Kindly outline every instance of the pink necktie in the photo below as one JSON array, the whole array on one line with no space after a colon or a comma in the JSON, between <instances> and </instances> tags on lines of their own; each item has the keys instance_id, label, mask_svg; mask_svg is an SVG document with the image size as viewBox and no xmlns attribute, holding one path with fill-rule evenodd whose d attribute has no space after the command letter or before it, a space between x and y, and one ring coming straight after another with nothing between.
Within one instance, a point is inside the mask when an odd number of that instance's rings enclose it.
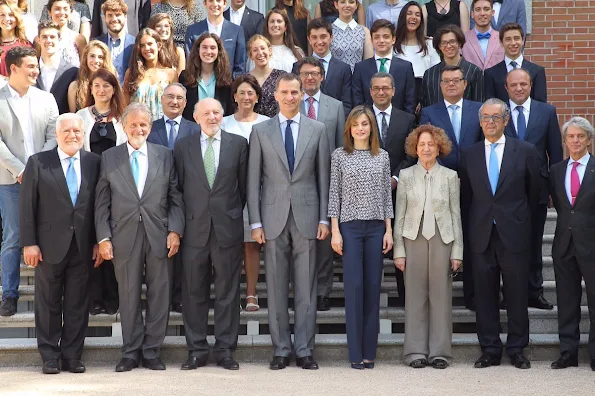
<instances>
[{"instance_id":1,"label":"pink necktie","mask_svg":"<svg viewBox=\"0 0 595 396\"><path fill-rule=\"evenodd\" d=\"M311 97L310 96L307 100L309 104L307 116L311 119L316 120L316 116L315 112L314 103L315 98Z\"/></svg>"},{"instance_id":2,"label":"pink necktie","mask_svg":"<svg viewBox=\"0 0 595 396\"><path fill-rule=\"evenodd\" d=\"M577 162L573 162L572 167L570 178L570 184L571 196L572 200L571 204L574 205L577 196L580 188L580 184L581 184L577 170L577 166L581 163Z\"/></svg>"}]
</instances>

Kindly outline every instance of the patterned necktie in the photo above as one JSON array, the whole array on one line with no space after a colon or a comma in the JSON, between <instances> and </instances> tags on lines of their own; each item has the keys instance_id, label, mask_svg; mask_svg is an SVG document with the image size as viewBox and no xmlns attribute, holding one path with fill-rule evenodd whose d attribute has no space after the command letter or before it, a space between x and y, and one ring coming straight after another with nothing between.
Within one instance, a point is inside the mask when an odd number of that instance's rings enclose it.
<instances>
[{"instance_id":1,"label":"patterned necktie","mask_svg":"<svg viewBox=\"0 0 595 396\"><path fill-rule=\"evenodd\" d=\"M574 206L576 198L579 192L580 186L581 184L577 169L578 165L581 163L577 162L573 162L572 164L572 168L570 178L571 203Z\"/></svg>"},{"instance_id":2,"label":"patterned necktie","mask_svg":"<svg viewBox=\"0 0 595 396\"><path fill-rule=\"evenodd\" d=\"M388 60L388 58L380 58L379 61L380 61L380 65L379 72L387 73L386 63Z\"/></svg>"},{"instance_id":3,"label":"patterned necktie","mask_svg":"<svg viewBox=\"0 0 595 396\"><path fill-rule=\"evenodd\" d=\"M494 196L496 191L499 175L499 168L497 155L495 150L498 144L499 143L491 143L491 149L489 161L488 174L492 192Z\"/></svg>"},{"instance_id":4,"label":"patterned necktie","mask_svg":"<svg viewBox=\"0 0 595 396\"><path fill-rule=\"evenodd\" d=\"M424 175L425 183L425 198L423 219L422 232L422 236L428 240L430 240L435 234L435 217L433 209L432 196L432 179L428 172Z\"/></svg>"},{"instance_id":5,"label":"patterned necktie","mask_svg":"<svg viewBox=\"0 0 595 396\"><path fill-rule=\"evenodd\" d=\"M310 119L316 120L316 111L314 105L315 98L314 97L310 97L306 99L309 105L307 115Z\"/></svg>"},{"instance_id":6,"label":"patterned necktie","mask_svg":"<svg viewBox=\"0 0 595 396\"><path fill-rule=\"evenodd\" d=\"M293 121L288 119L285 131L285 140L284 144L289 166L290 174L292 174L294 170L294 164L295 160L294 151L294 145L293 136L291 128Z\"/></svg>"},{"instance_id":7,"label":"patterned necktie","mask_svg":"<svg viewBox=\"0 0 595 396\"><path fill-rule=\"evenodd\" d=\"M513 70L517 68L518 67L518 63L516 61L512 61L511 60L510 65L513 69Z\"/></svg>"},{"instance_id":8,"label":"patterned necktie","mask_svg":"<svg viewBox=\"0 0 595 396\"><path fill-rule=\"evenodd\" d=\"M173 150L177 136L177 121L169 119L168 121L167 119L167 123L169 126L168 143L168 147Z\"/></svg>"},{"instance_id":9,"label":"patterned necktie","mask_svg":"<svg viewBox=\"0 0 595 396\"><path fill-rule=\"evenodd\" d=\"M210 188L212 188L214 182L215 176L215 156L213 146L214 137L208 137L208 145L204 155L204 163L205 171L208 183Z\"/></svg>"},{"instance_id":10,"label":"patterned necktie","mask_svg":"<svg viewBox=\"0 0 595 396\"><path fill-rule=\"evenodd\" d=\"M460 135L461 123L460 116L458 111L459 107L458 105L450 105L449 108L452 112L452 121L451 121L457 144L460 142Z\"/></svg>"},{"instance_id":11,"label":"patterned necktie","mask_svg":"<svg viewBox=\"0 0 595 396\"><path fill-rule=\"evenodd\" d=\"M77 200L78 192L78 180L76 172L74 166L75 157L68 157L69 164L66 175L66 179L67 185L69 192L73 205L75 205Z\"/></svg>"},{"instance_id":12,"label":"patterned necktie","mask_svg":"<svg viewBox=\"0 0 595 396\"><path fill-rule=\"evenodd\" d=\"M131 169L136 186L138 187L139 183L139 166L138 157L140 153L140 152L135 150L132 153Z\"/></svg>"},{"instance_id":13,"label":"patterned necktie","mask_svg":"<svg viewBox=\"0 0 595 396\"><path fill-rule=\"evenodd\" d=\"M517 124L517 131L518 139L521 140L525 140L526 132L526 119L524 113L524 107L522 106L516 106L516 108L514 108L518 111Z\"/></svg>"},{"instance_id":14,"label":"patterned necktie","mask_svg":"<svg viewBox=\"0 0 595 396\"><path fill-rule=\"evenodd\" d=\"M382 116L381 125L381 144L383 148L386 143L386 141L388 134L388 124L386 118L387 113L385 112L381 112Z\"/></svg>"}]
</instances>

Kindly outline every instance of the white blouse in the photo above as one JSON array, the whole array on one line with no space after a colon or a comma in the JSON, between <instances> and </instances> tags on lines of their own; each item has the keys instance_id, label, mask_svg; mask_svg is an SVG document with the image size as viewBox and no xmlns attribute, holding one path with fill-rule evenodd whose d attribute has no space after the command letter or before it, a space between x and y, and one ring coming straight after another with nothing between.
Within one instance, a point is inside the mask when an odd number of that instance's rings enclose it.
<instances>
[{"instance_id":1,"label":"white blouse","mask_svg":"<svg viewBox=\"0 0 595 396\"><path fill-rule=\"evenodd\" d=\"M404 53L402 54L395 52L395 57L411 62L413 67L415 78L422 78L426 70L441 62L440 56L434 48L431 40L426 40L428 51L426 55L420 52L420 47L417 45L402 45L401 47Z\"/></svg>"},{"instance_id":2,"label":"white blouse","mask_svg":"<svg viewBox=\"0 0 595 396\"><path fill-rule=\"evenodd\" d=\"M291 73L293 68L293 64L298 61L296 57L295 57L290 49L284 45L273 45L272 50L273 54L269 64L270 68L282 70L286 72ZM255 68L255 65L252 59L249 58L247 62L247 72L249 72ZM296 50L304 57L306 57L301 48L297 47L296 46Z\"/></svg>"},{"instance_id":3,"label":"white blouse","mask_svg":"<svg viewBox=\"0 0 595 396\"><path fill-rule=\"evenodd\" d=\"M249 141L253 125L260 123L269 119L269 117L259 114L254 122L238 122L233 114L223 118L222 126L222 130L231 133L242 136Z\"/></svg>"}]
</instances>

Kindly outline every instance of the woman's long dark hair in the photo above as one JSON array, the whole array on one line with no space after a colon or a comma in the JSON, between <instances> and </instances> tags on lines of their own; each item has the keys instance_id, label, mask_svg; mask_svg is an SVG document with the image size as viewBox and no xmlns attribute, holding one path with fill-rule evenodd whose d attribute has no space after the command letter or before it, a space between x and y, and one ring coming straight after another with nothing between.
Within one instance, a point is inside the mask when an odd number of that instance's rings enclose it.
<instances>
[{"instance_id":1,"label":"woman's long dark hair","mask_svg":"<svg viewBox=\"0 0 595 396\"><path fill-rule=\"evenodd\" d=\"M179 62L179 58L175 44L173 39L174 35L173 31L174 27L173 22L171 18L168 14L164 13L157 13L150 18L148 22L148 27L155 30L157 24L164 20L168 20L170 27L171 33L169 38L166 42L162 40L162 49L164 52L164 57L168 58L168 61L172 63L175 66L177 66Z\"/></svg>"},{"instance_id":2,"label":"woman's long dark hair","mask_svg":"<svg viewBox=\"0 0 595 396\"><path fill-rule=\"evenodd\" d=\"M89 80L89 85L85 107L89 107L95 105L95 100L92 94L92 89L93 81L98 78L103 80L113 87L114 92L110 101L110 108L111 112L109 116L112 119L120 120L125 108L123 94L118 79L113 73L106 69L101 68L92 74Z\"/></svg>"},{"instance_id":3,"label":"woman's long dark hair","mask_svg":"<svg viewBox=\"0 0 595 396\"><path fill-rule=\"evenodd\" d=\"M286 31L284 35L283 41L285 46L290 49L297 60L299 61L303 58L296 48L296 44L297 40L291 23L288 17L287 12L283 9L271 9L266 15L265 20L263 26L263 34L268 40L272 42L272 38L270 34L268 26L269 20L273 14L281 15L286 25Z\"/></svg>"},{"instance_id":4,"label":"woman's long dark hair","mask_svg":"<svg viewBox=\"0 0 595 396\"><path fill-rule=\"evenodd\" d=\"M307 19L309 14L307 9L304 5L304 1L302 0L294 0L293 4L294 14L294 18L297 19ZM285 5L284 0L276 0L273 8L276 9L280 9L285 10Z\"/></svg>"},{"instance_id":5,"label":"woman's long dark hair","mask_svg":"<svg viewBox=\"0 0 595 396\"><path fill-rule=\"evenodd\" d=\"M217 44L218 50L218 55L213 66L216 82L216 87L230 86L232 82L232 76L229 63L229 59L222 41L216 34L205 32L199 36L193 45L190 53L188 57L188 64L186 65L185 78L185 84L192 87L196 86L202 73L202 62L200 58L200 45L205 39L210 38L214 40Z\"/></svg>"},{"instance_id":6,"label":"woman's long dark hair","mask_svg":"<svg viewBox=\"0 0 595 396\"><path fill-rule=\"evenodd\" d=\"M423 53L425 57L428 53L428 48L425 35L425 22L422 10L420 4L416 1L409 1L403 8L399 16L395 35L396 39L394 46L394 49L397 53L404 54L402 47L407 38L407 12L410 7L418 7L420 12L420 25L416 31L416 36L420 49L419 53Z\"/></svg>"}]
</instances>

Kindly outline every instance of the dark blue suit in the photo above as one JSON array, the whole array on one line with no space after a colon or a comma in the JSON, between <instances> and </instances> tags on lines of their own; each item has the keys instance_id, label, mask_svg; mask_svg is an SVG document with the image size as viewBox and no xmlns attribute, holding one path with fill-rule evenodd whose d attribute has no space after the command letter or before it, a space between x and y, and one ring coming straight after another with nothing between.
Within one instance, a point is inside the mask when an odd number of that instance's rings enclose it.
<instances>
[{"instance_id":1,"label":"dark blue suit","mask_svg":"<svg viewBox=\"0 0 595 396\"><path fill-rule=\"evenodd\" d=\"M129 66L130 60L134 47L135 41L135 37L127 33L124 39L124 49L122 54L123 56L122 64L124 69L118 72L118 78L121 84L123 84L125 74ZM104 43L109 49L108 38L108 32L96 38L98 40Z\"/></svg>"},{"instance_id":2,"label":"dark blue suit","mask_svg":"<svg viewBox=\"0 0 595 396\"><path fill-rule=\"evenodd\" d=\"M460 142L457 142L452 124L444 100L425 108L422 108L419 124L430 124L444 130L447 134L452 143L452 150L450 154L439 160L443 165L457 172L459 163L461 150L466 148L483 139L483 134L480 126L478 113L481 106L481 103L463 99L461 118Z\"/></svg>"},{"instance_id":3,"label":"dark blue suit","mask_svg":"<svg viewBox=\"0 0 595 396\"><path fill-rule=\"evenodd\" d=\"M551 166L563 160L563 153L560 129L555 107L535 100L531 100L526 132L524 140L534 145L538 151L541 179L541 193L538 207L532 218L532 229L529 286L529 299L535 299L543 293L542 258L542 241L547 212L549 181L549 170ZM511 114L511 118L505 129L505 135L512 138L519 139Z\"/></svg>"},{"instance_id":4,"label":"dark blue suit","mask_svg":"<svg viewBox=\"0 0 595 396\"><path fill-rule=\"evenodd\" d=\"M393 107L414 114L416 105L415 83L415 79L411 63L393 56L391 60L389 72L393 77L395 81L395 94L392 100ZM353 106L364 104L370 106L374 105L370 92L370 84L372 76L378 72L376 59L373 57L357 63L355 66L352 79L352 88Z\"/></svg>"},{"instance_id":5,"label":"dark blue suit","mask_svg":"<svg viewBox=\"0 0 595 396\"><path fill-rule=\"evenodd\" d=\"M147 138L147 141L156 144L168 147L168 131L166 127L164 118L162 117L152 123L151 132ZM176 140L176 142L184 137L192 135L201 131L200 126L194 122L189 121L182 117L179 127L178 125L178 134Z\"/></svg>"},{"instance_id":6,"label":"dark blue suit","mask_svg":"<svg viewBox=\"0 0 595 396\"><path fill-rule=\"evenodd\" d=\"M245 72L246 58L246 43L243 28L232 23L224 19L220 37L229 58L231 70L234 78ZM208 32L208 25L206 19L188 27L185 40L185 51L187 56L189 55L193 44L202 33Z\"/></svg>"},{"instance_id":7,"label":"dark blue suit","mask_svg":"<svg viewBox=\"0 0 595 396\"><path fill-rule=\"evenodd\" d=\"M244 30L245 41L247 45L247 43L250 39L250 38L256 34L262 34L263 30L262 28L264 21L264 16L260 13L246 7L244 11L240 25ZM230 8L226 9L223 14L223 15L226 20L230 21Z\"/></svg>"},{"instance_id":8,"label":"dark blue suit","mask_svg":"<svg viewBox=\"0 0 595 396\"><path fill-rule=\"evenodd\" d=\"M505 88L506 78L508 71L504 60L494 66L485 70L484 74L485 94L486 99L497 98L507 103L509 99L509 95ZM531 94L531 98L541 102L547 103L547 88L545 70L543 67L529 61L524 57L521 67L529 72L532 84Z\"/></svg>"}]
</instances>

